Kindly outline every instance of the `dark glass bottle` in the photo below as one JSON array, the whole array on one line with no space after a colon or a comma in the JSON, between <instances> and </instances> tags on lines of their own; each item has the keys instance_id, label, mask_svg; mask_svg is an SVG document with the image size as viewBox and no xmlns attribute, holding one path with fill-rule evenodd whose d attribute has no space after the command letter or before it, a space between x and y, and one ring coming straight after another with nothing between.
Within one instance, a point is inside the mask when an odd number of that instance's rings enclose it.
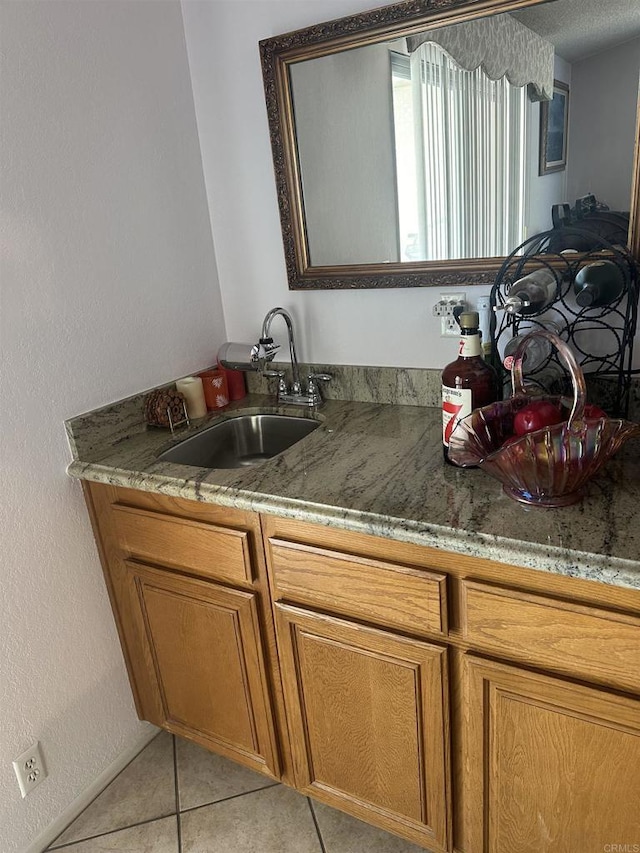
<instances>
[{"instance_id":1,"label":"dark glass bottle","mask_svg":"<svg viewBox=\"0 0 640 853\"><path fill-rule=\"evenodd\" d=\"M595 308L609 305L621 296L625 289L625 276L622 270L613 262L606 260L601 260L589 264L581 268L575 277L574 288L578 305L585 308Z\"/></svg>"},{"instance_id":2,"label":"dark glass bottle","mask_svg":"<svg viewBox=\"0 0 640 853\"><path fill-rule=\"evenodd\" d=\"M442 376L443 453L446 462L453 464L448 456L449 437L458 421L470 414L473 409L490 404L500 398L500 382L495 369L482 359L481 339L479 332L479 316L477 312L465 312L460 317L461 336L459 347L459 357L444 368Z\"/></svg>"}]
</instances>

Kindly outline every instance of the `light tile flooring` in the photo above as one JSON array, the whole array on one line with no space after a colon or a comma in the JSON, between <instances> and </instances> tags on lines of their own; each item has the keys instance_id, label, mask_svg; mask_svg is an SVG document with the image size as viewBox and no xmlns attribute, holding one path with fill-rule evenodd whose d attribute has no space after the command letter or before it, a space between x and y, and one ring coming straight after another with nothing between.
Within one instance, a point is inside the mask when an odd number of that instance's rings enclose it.
<instances>
[{"instance_id":1,"label":"light tile flooring","mask_svg":"<svg viewBox=\"0 0 640 853\"><path fill-rule=\"evenodd\" d=\"M204 853L424 853L420 848L326 806L313 802L288 788L163 731L146 747L56 840L48 849L76 853Z\"/></svg>"}]
</instances>

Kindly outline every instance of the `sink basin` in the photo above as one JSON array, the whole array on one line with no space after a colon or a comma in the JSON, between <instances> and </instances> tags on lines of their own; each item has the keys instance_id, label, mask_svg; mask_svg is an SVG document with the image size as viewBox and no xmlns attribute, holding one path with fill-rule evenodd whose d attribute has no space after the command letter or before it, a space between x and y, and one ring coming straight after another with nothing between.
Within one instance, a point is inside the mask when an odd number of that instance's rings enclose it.
<instances>
[{"instance_id":1,"label":"sink basin","mask_svg":"<svg viewBox=\"0 0 640 853\"><path fill-rule=\"evenodd\" d=\"M256 414L233 417L220 422L170 448L159 456L160 460L203 468L237 468L255 465L273 457L287 449L320 426L320 422L311 419L279 414Z\"/></svg>"}]
</instances>

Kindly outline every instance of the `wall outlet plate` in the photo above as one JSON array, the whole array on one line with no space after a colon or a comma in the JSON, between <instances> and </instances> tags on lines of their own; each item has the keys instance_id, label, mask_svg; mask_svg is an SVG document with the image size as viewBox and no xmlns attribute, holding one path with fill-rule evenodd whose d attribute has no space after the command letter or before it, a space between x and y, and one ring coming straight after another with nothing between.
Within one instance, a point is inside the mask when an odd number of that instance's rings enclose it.
<instances>
[{"instance_id":1,"label":"wall outlet plate","mask_svg":"<svg viewBox=\"0 0 640 853\"><path fill-rule=\"evenodd\" d=\"M43 758L39 742L36 742L12 762L23 798L42 782L48 775L44 765Z\"/></svg>"},{"instance_id":2,"label":"wall outlet plate","mask_svg":"<svg viewBox=\"0 0 640 853\"><path fill-rule=\"evenodd\" d=\"M452 315L449 315L440 317L441 323L441 337L460 337L460 326L456 318Z\"/></svg>"},{"instance_id":3,"label":"wall outlet plate","mask_svg":"<svg viewBox=\"0 0 640 853\"><path fill-rule=\"evenodd\" d=\"M454 315L454 309L460 307L467 309L466 293L456 292L450 293L441 293L439 301L434 307L434 315L440 317L441 323L441 337L458 337L460 333L460 327Z\"/></svg>"},{"instance_id":4,"label":"wall outlet plate","mask_svg":"<svg viewBox=\"0 0 640 853\"><path fill-rule=\"evenodd\" d=\"M452 316L454 308L460 305L466 307L466 294L461 292L445 292L439 294L439 300L433 307L433 316Z\"/></svg>"}]
</instances>

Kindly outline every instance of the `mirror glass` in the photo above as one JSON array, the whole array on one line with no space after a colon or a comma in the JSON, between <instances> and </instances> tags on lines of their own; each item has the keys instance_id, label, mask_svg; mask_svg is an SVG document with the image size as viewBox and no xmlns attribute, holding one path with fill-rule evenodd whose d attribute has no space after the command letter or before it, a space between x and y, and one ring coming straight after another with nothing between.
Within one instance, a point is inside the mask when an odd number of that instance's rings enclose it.
<instances>
[{"instance_id":1,"label":"mirror glass","mask_svg":"<svg viewBox=\"0 0 640 853\"><path fill-rule=\"evenodd\" d=\"M505 19L504 2L495 2L496 15L435 27L422 40L412 27L406 37L396 25L393 39L378 35L359 47L353 38L346 49L315 50L286 61L289 128L295 167L287 182L297 182L292 204L299 204L300 233L295 246L298 278L321 268L358 267L361 272L421 267L458 268L467 260L503 258L527 237L551 228L554 205L557 217L609 212L628 218L631 209L640 57L640 9L636 0L557 0L527 5L508 14L522 34L530 33L536 61L540 42L550 46L549 87L561 100L548 101L529 79L516 81L507 56L501 57L501 33L472 59L458 57L458 42L479 43L477 28L488 19ZM495 56L509 72L494 80L483 69ZM544 168L541 145L560 156L549 169ZM545 120L539 97L551 105ZM576 199L592 197L576 207ZM564 126L561 106L568 115Z\"/></svg>"},{"instance_id":2,"label":"mirror glass","mask_svg":"<svg viewBox=\"0 0 640 853\"><path fill-rule=\"evenodd\" d=\"M574 142L563 171L539 176L540 102L528 99L526 86L512 86L506 78L494 82L481 71L466 71L436 42L423 43L411 51L405 37L296 63L289 68L310 260L312 266L442 260L506 255L529 235L552 227L551 206L591 194L614 211L629 212L630 204L636 105L640 59L640 10L635 6L636 32L620 28L621 44L611 44L609 4L598 3L589 24L602 36L601 41L584 38L583 11L571 21L567 14L574 0L557 0L537 9L512 13L530 30L564 42L552 58L554 78L572 89L582 87L587 77L591 98L572 99L567 136ZM627 150L622 162L610 156L615 138ZM618 79L615 95L598 72L604 64L611 79ZM598 116L615 100L617 123ZM476 21L454 25L473 39ZM597 133L601 122L608 133Z\"/></svg>"}]
</instances>

